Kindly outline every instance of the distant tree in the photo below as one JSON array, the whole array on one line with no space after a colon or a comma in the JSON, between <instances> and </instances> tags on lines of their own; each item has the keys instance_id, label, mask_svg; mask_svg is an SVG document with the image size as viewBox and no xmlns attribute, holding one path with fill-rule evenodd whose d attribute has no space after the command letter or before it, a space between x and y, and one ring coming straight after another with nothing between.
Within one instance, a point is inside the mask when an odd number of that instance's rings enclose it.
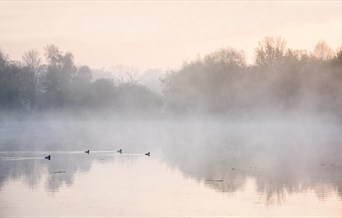
<instances>
[{"instance_id":1,"label":"distant tree","mask_svg":"<svg viewBox=\"0 0 342 218\"><path fill-rule=\"evenodd\" d=\"M1 67L0 69L3 70L6 66L8 63L8 55L6 54L0 49L0 67Z\"/></svg>"},{"instance_id":2,"label":"distant tree","mask_svg":"<svg viewBox=\"0 0 342 218\"><path fill-rule=\"evenodd\" d=\"M328 60L333 58L334 54L334 52L333 51L325 41L321 41L317 43L314 49L314 53L313 51L314 56L320 60L324 60L322 61Z\"/></svg>"},{"instance_id":3,"label":"distant tree","mask_svg":"<svg viewBox=\"0 0 342 218\"><path fill-rule=\"evenodd\" d=\"M46 60L48 64L47 67L47 71L45 77L46 99L48 105L56 106L60 107L65 105L68 101L72 83L72 79L78 70L74 64L74 60L73 55L69 52L63 53L54 45L49 45L45 47L45 54Z\"/></svg>"},{"instance_id":4,"label":"distant tree","mask_svg":"<svg viewBox=\"0 0 342 218\"><path fill-rule=\"evenodd\" d=\"M243 51L239 51L233 48L224 48L226 49L221 49L214 52L204 57L204 62L207 64L216 64L224 66L228 66L232 67L235 66L242 67L246 67L246 59L245 55Z\"/></svg>"},{"instance_id":5,"label":"distant tree","mask_svg":"<svg viewBox=\"0 0 342 218\"><path fill-rule=\"evenodd\" d=\"M137 73L135 72L123 72L116 76L119 78L119 82L122 84L137 84L138 82L137 77Z\"/></svg>"},{"instance_id":6,"label":"distant tree","mask_svg":"<svg viewBox=\"0 0 342 218\"><path fill-rule=\"evenodd\" d=\"M22 57L22 60L25 66L29 68L38 73L39 73L42 63L42 61L40 57L39 56L39 52L36 50L27 50Z\"/></svg>"},{"instance_id":7,"label":"distant tree","mask_svg":"<svg viewBox=\"0 0 342 218\"><path fill-rule=\"evenodd\" d=\"M72 84L70 92L70 99L73 106L79 107L83 107L90 103L91 90L91 86L92 72L88 66L80 66L72 79Z\"/></svg>"},{"instance_id":8,"label":"distant tree","mask_svg":"<svg viewBox=\"0 0 342 218\"><path fill-rule=\"evenodd\" d=\"M117 103L117 97L116 88L113 81L114 80L102 78L96 80L92 83L91 84L91 96L90 107L96 107L94 108L103 107L115 107Z\"/></svg>"},{"instance_id":9,"label":"distant tree","mask_svg":"<svg viewBox=\"0 0 342 218\"><path fill-rule=\"evenodd\" d=\"M18 91L15 86L15 82L13 76L16 76L11 72L9 59L7 54L5 54L1 49L0 51L0 105L2 109L8 108L9 107L13 105L14 98L17 96Z\"/></svg>"},{"instance_id":10,"label":"distant tree","mask_svg":"<svg viewBox=\"0 0 342 218\"><path fill-rule=\"evenodd\" d=\"M119 106L122 111L133 113L141 113L154 112L159 111L162 105L162 100L160 96L149 89L139 84L133 83L125 83L119 85L117 90L118 96Z\"/></svg>"},{"instance_id":11,"label":"distant tree","mask_svg":"<svg viewBox=\"0 0 342 218\"><path fill-rule=\"evenodd\" d=\"M8 55L4 53L0 50L0 108L8 110L9 109L24 109L27 103L27 99L24 94L26 90L25 90L27 79L25 74L24 74L19 62L11 61L8 56Z\"/></svg>"},{"instance_id":12,"label":"distant tree","mask_svg":"<svg viewBox=\"0 0 342 218\"><path fill-rule=\"evenodd\" d=\"M60 61L62 57L62 56L61 52L60 52L58 47L54 45L47 45L44 49L45 53L44 53L46 60L49 66L50 65L57 65Z\"/></svg>"},{"instance_id":13,"label":"distant tree","mask_svg":"<svg viewBox=\"0 0 342 218\"><path fill-rule=\"evenodd\" d=\"M78 68L77 75L76 73L75 80L77 81L84 84L89 84L92 78L92 72L88 66L80 66L82 67Z\"/></svg>"},{"instance_id":14,"label":"distant tree","mask_svg":"<svg viewBox=\"0 0 342 218\"><path fill-rule=\"evenodd\" d=\"M188 111L195 110L204 112L215 111L223 111L236 100L236 95L235 97L233 89L240 88L237 80L243 76L247 66L244 53L232 48L225 48L217 51L205 56L203 59L199 58L189 63L185 63L179 71L168 73L164 79L162 79L164 89L165 103L168 109L179 111Z\"/></svg>"},{"instance_id":15,"label":"distant tree","mask_svg":"<svg viewBox=\"0 0 342 218\"><path fill-rule=\"evenodd\" d=\"M24 71L27 79L25 84L26 93L25 93L29 99L29 105L28 105L31 110L35 105L37 100L37 96L39 91L38 88L38 84L41 72L42 72L42 61L37 50L30 50L26 52L25 52L23 56L22 55L23 69Z\"/></svg>"},{"instance_id":16,"label":"distant tree","mask_svg":"<svg viewBox=\"0 0 342 218\"><path fill-rule=\"evenodd\" d=\"M336 57L342 64L342 47L341 47L339 48L338 48L336 53Z\"/></svg>"},{"instance_id":17,"label":"distant tree","mask_svg":"<svg viewBox=\"0 0 342 218\"><path fill-rule=\"evenodd\" d=\"M264 65L273 64L279 60L285 55L286 49L286 41L280 37L266 37L261 41L259 42L258 46L255 51L256 57L256 61L255 59L256 64L260 66Z\"/></svg>"}]
</instances>

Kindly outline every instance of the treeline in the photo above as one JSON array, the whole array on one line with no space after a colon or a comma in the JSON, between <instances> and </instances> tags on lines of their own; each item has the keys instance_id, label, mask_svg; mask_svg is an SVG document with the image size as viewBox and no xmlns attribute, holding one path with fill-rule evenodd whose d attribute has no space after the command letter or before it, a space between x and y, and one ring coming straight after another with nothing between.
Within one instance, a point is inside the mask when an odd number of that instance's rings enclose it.
<instances>
[{"instance_id":1,"label":"treeline","mask_svg":"<svg viewBox=\"0 0 342 218\"><path fill-rule=\"evenodd\" d=\"M301 50L287 49L285 40L279 37L267 37L260 41L255 51L255 59L253 64L248 64L244 52L231 48L222 49L186 64L179 70L171 73L164 79L164 98L166 107L176 111L188 112L196 110L200 112L235 114L245 112L245 114L259 112L281 112L328 113L341 114L342 104L342 49L334 51L323 40L317 44L312 52Z\"/></svg>"},{"instance_id":2,"label":"treeline","mask_svg":"<svg viewBox=\"0 0 342 218\"><path fill-rule=\"evenodd\" d=\"M109 78L103 78L92 81L92 70L87 66L75 66L73 54L67 52L63 53L55 45L50 45L45 48L45 64L41 59L37 51L31 50L24 54L21 62L11 60L2 52L0 52L0 108L5 111L12 110L32 111L53 109L56 110L90 110L109 109L114 111L137 112L154 112L160 108L162 104L162 100L160 96L133 80L123 81L118 83Z\"/></svg>"},{"instance_id":3,"label":"treeline","mask_svg":"<svg viewBox=\"0 0 342 218\"><path fill-rule=\"evenodd\" d=\"M341 115L342 101L342 48L335 51L322 41L317 44L312 52L287 48L285 40L281 38L267 37L260 41L255 51L255 61L251 64L247 62L244 52L233 48L222 49L183 65L179 70L170 72L161 80L163 87L163 96L158 94L132 80L117 83L107 77L93 81L91 68L85 66L75 67L73 55L68 52L61 52L56 46L52 45L45 47L45 61L43 62L36 50L27 51L20 62L11 60L5 53L0 51L0 106L2 110L19 110L30 111L56 109L94 110L103 109L108 109L114 112L138 112L157 113L162 112L187 114L192 113L208 113L227 114L268 110L279 111L290 111L331 113Z\"/></svg>"}]
</instances>

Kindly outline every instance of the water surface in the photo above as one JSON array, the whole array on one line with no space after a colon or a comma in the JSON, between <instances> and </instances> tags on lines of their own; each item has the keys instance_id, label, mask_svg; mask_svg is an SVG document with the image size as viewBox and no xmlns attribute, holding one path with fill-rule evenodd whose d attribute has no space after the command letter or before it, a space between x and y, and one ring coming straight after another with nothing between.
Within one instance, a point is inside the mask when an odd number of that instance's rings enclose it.
<instances>
[{"instance_id":1,"label":"water surface","mask_svg":"<svg viewBox=\"0 0 342 218\"><path fill-rule=\"evenodd\" d=\"M57 146L46 150L18 151L0 151L0 216L5 217L29 216L33 217L42 216L169 216L295 216L342 216L342 162L340 158L342 141L337 128L328 130L315 126L296 128L290 128L273 124L271 128L252 127L252 125L225 125L214 123L197 124L191 123L185 125L152 123L144 125L140 124L131 125L128 133L123 126L111 126L102 133L108 136L110 131L116 131L115 137L101 138L102 145L112 140L112 145L98 148L94 145L85 144L82 140L96 140L90 136L81 138L79 134L83 131L86 136L92 129L83 129L72 124L72 128L80 131L73 136L67 135L63 140L54 142ZM27 146L35 147L35 143L41 140L31 134L37 129L26 130L25 135ZM24 143L24 139L12 139L8 135L3 137L7 142ZM119 155L116 151L121 145L125 152ZM83 153L88 147L92 148L90 154ZM43 159L47 154L51 154L51 160ZM143 155L147 151L151 151L151 157ZM63 148L72 148L71 144L75 144L74 150ZM48 127L41 130L48 132ZM50 149L57 147L63 150ZM96 137L100 136L97 131Z\"/></svg>"}]
</instances>

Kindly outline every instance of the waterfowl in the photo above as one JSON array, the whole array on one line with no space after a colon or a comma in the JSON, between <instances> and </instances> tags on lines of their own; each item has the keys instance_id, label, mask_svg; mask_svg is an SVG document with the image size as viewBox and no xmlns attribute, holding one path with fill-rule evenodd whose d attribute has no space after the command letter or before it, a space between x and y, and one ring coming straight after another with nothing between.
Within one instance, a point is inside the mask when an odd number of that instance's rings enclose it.
<instances>
[{"instance_id":1,"label":"waterfowl","mask_svg":"<svg viewBox=\"0 0 342 218\"><path fill-rule=\"evenodd\" d=\"M147 156L150 156L150 152L148 152L144 154Z\"/></svg>"},{"instance_id":2,"label":"waterfowl","mask_svg":"<svg viewBox=\"0 0 342 218\"><path fill-rule=\"evenodd\" d=\"M45 157L45 159L50 160L51 158L51 156L49 155Z\"/></svg>"},{"instance_id":3,"label":"waterfowl","mask_svg":"<svg viewBox=\"0 0 342 218\"><path fill-rule=\"evenodd\" d=\"M86 150L85 153L89 154L90 152L90 150Z\"/></svg>"},{"instance_id":4,"label":"waterfowl","mask_svg":"<svg viewBox=\"0 0 342 218\"><path fill-rule=\"evenodd\" d=\"M122 149L119 149L117 152L121 154L122 154Z\"/></svg>"}]
</instances>

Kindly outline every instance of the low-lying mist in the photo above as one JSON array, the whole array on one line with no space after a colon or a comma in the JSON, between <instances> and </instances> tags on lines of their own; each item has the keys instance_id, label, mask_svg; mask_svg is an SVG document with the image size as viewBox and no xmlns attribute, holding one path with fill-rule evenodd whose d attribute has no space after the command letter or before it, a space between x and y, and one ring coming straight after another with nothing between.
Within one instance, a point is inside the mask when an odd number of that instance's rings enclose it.
<instances>
[{"instance_id":1,"label":"low-lying mist","mask_svg":"<svg viewBox=\"0 0 342 218\"><path fill-rule=\"evenodd\" d=\"M93 163L104 161L111 161L113 157L119 163L128 159L120 159L120 155L116 151L121 148L124 154L133 155L143 158L146 151L151 152L151 160L159 159L173 169L179 170L183 175L222 192L233 192L244 189L248 180L253 179L259 192L266 194L268 203L281 203L286 193L304 192L310 190L314 190L320 198L324 199L329 193L334 192L342 196L342 184L341 175L342 163L340 157L342 149L342 137L340 133L340 124L317 119L302 119L286 117L266 120L231 120L214 118L163 119L147 120L127 119L123 120L113 119L101 120L97 119L81 120L74 118L59 118L40 120L10 121L1 124L1 156L12 154L4 151L22 151L20 158L29 158L33 156L41 160L38 165L33 161L20 161L1 159L2 182L8 178L27 177L29 186L36 184L44 174L41 167L46 168L49 173L58 173L62 170L67 172L48 182L48 188L54 190L64 183L72 185L74 173L90 170ZM48 154L52 154L53 161L44 161L43 157ZM89 149L92 155L88 155L83 152ZM38 153L30 153L30 151L41 151Z\"/></svg>"},{"instance_id":2,"label":"low-lying mist","mask_svg":"<svg viewBox=\"0 0 342 218\"><path fill-rule=\"evenodd\" d=\"M100 78L94 79L92 70L86 66L75 66L72 54L68 52L61 52L55 45L46 46L44 64L37 52L32 50L25 53L21 62L12 61L4 53L0 51L0 151L46 151L47 155L51 151L115 151L121 148L125 153L142 154L149 151L152 156L158 156L169 165L178 169L185 175L201 181L225 181L208 184L221 191L233 191L240 188L249 176L255 178L259 189L271 193L282 193L283 187L290 191L315 187L321 181L326 181L341 194L341 166L340 156L342 149L341 120L342 50L335 52L323 42L319 42L312 53L306 51L287 49L284 39L268 37L261 41L256 49L256 63L248 64L243 52L232 48L223 49L183 65L179 70L170 71L161 78L162 93L155 92L136 81L129 73L125 79ZM69 161L78 167L78 162ZM92 162L88 160L86 170Z\"/></svg>"}]
</instances>

